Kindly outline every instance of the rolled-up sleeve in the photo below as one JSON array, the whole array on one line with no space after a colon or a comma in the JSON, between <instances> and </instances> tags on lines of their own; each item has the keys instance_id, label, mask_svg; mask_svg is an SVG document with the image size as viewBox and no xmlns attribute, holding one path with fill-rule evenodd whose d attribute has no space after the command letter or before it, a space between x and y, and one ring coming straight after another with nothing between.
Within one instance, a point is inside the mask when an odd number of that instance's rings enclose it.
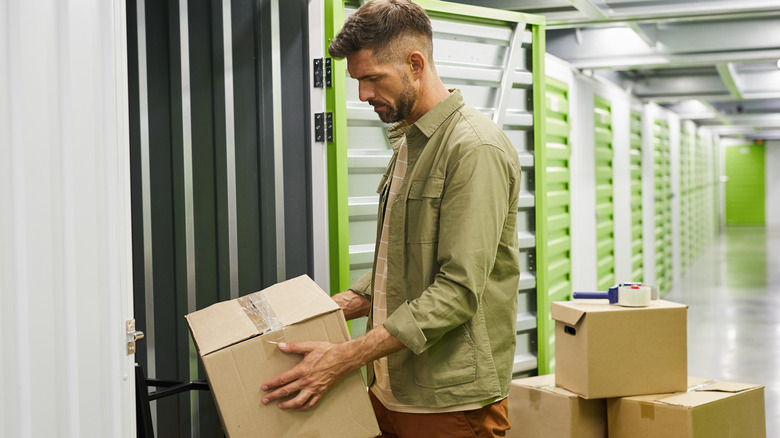
<instances>
[{"instance_id":1,"label":"rolled-up sleeve","mask_svg":"<svg viewBox=\"0 0 780 438\"><path fill-rule=\"evenodd\" d=\"M372 297L373 293L371 286L371 272L366 272L351 285L349 289L366 299L370 301Z\"/></svg>"}]
</instances>

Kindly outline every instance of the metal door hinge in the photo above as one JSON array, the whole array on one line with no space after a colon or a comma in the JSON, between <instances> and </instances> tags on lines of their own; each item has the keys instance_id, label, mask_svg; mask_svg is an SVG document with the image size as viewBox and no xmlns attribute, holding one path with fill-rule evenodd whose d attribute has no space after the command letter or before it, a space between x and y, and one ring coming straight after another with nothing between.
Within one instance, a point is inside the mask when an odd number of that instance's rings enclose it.
<instances>
[{"instance_id":1,"label":"metal door hinge","mask_svg":"<svg viewBox=\"0 0 780 438\"><path fill-rule=\"evenodd\" d=\"M313 73L314 87L317 88L332 87L332 62L331 58L315 58L313 66Z\"/></svg>"},{"instance_id":2,"label":"metal door hinge","mask_svg":"<svg viewBox=\"0 0 780 438\"><path fill-rule=\"evenodd\" d=\"M315 142L333 142L333 115L332 111L327 113L314 113L315 137Z\"/></svg>"},{"instance_id":3,"label":"metal door hinge","mask_svg":"<svg viewBox=\"0 0 780 438\"><path fill-rule=\"evenodd\" d=\"M144 332L135 330L135 319L131 319L126 322L127 346L127 355L131 355L136 353L136 342L144 338Z\"/></svg>"}]
</instances>

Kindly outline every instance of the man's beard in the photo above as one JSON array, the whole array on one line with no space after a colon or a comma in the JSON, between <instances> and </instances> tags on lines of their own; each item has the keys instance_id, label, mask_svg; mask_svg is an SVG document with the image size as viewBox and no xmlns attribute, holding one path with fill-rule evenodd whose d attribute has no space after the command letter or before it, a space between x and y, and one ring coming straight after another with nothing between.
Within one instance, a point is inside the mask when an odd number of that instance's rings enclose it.
<instances>
[{"instance_id":1,"label":"man's beard","mask_svg":"<svg viewBox=\"0 0 780 438\"><path fill-rule=\"evenodd\" d=\"M404 87L394 105L390 104L389 102L385 104L386 111L377 113L381 121L385 123L394 123L402 121L410 116L415 102L415 97L409 80L404 75L403 79ZM369 104L373 105L376 103L369 100Z\"/></svg>"}]
</instances>

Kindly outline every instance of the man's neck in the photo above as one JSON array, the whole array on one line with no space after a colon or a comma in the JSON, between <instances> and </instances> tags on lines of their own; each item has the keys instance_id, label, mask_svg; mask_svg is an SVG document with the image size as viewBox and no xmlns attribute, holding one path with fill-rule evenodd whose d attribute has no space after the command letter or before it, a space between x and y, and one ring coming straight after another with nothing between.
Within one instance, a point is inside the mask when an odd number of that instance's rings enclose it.
<instances>
[{"instance_id":1,"label":"man's neck","mask_svg":"<svg viewBox=\"0 0 780 438\"><path fill-rule=\"evenodd\" d=\"M431 86L422 86L415 110L412 113L406 120L409 125L413 124L450 94L449 91L441 81L437 75L436 77L430 79Z\"/></svg>"}]
</instances>

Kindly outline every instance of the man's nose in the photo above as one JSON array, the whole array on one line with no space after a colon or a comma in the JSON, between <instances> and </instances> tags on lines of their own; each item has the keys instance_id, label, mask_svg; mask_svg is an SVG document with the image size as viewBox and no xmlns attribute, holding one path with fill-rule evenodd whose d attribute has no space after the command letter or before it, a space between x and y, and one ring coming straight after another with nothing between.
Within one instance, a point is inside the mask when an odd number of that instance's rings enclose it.
<instances>
[{"instance_id":1,"label":"man's nose","mask_svg":"<svg viewBox=\"0 0 780 438\"><path fill-rule=\"evenodd\" d=\"M375 94L372 87L369 86L364 84L359 84L359 97L360 101L365 102L375 97Z\"/></svg>"}]
</instances>

